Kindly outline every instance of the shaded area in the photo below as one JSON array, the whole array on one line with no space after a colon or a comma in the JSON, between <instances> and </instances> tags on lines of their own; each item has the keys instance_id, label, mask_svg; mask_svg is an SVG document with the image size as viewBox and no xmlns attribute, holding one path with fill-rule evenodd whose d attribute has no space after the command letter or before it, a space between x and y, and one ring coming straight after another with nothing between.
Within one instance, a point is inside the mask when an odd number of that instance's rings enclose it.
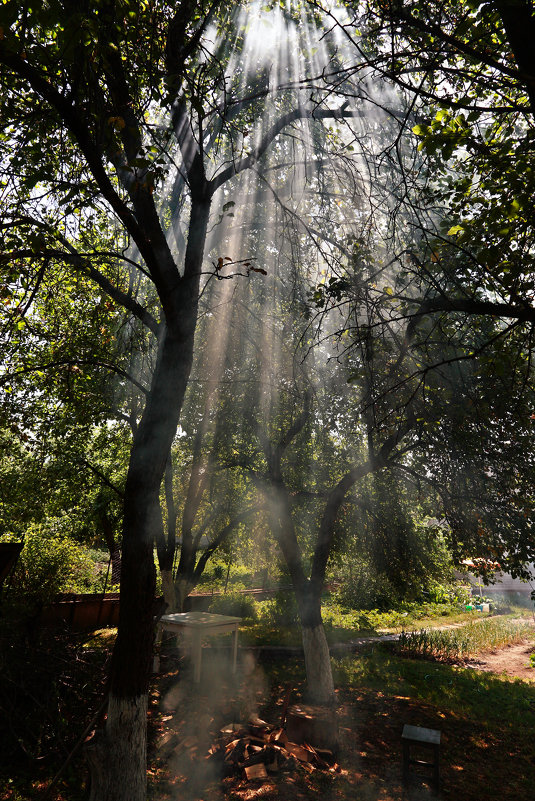
<instances>
[{"instance_id":1,"label":"shaded area","mask_svg":"<svg viewBox=\"0 0 535 801\"><path fill-rule=\"evenodd\" d=\"M229 647L204 648L202 682L198 689L192 683L192 667L187 655L172 642L166 645L162 657L162 674L153 680L149 718L149 800L202 799L206 801L249 801L255 798L387 801L436 798L429 773L416 771L408 795L401 782L401 733L404 723L438 729L442 732L441 759L442 788L438 797L476 801L483 794L492 801L529 801L535 777L535 685L460 666L400 658L383 645L333 660L337 690L340 748L336 758L341 772L308 769L297 761L290 771L281 770L261 780L249 779L238 770L226 771L220 760L210 758L209 750L221 739L221 729L232 723L238 724L257 714L272 726L279 726L289 689L291 705L303 702L304 670L301 658L264 653L261 658L242 651L237 676L231 675ZM23 630L4 628L0 633L0 666L3 678L0 696L0 737L3 745L0 772L1 801L45 798L46 788L101 703L105 691L104 676L115 631L105 630L92 637L57 632L41 637ZM49 799L76 801L86 796L87 767L81 752L68 767Z\"/></svg>"},{"instance_id":2,"label":"shaded area","mask_svg":"<svg viewBox=\"0 0 535 801\"><path fill-rule=\"evenodd\" d=\"M375 799L436 798L429 772L418 770L413 775L409 794L401 782L401 733L404 723L438 729L442 732L441 761L442 784L439 798L479 799L483 790L488 799L530 799L535 773L535 688L519 681L511 682L487 674L454 666L401 659L379 647L357 657L351 656L336 662L339 710L340 746L338 757L341 773L310 772L301 766L290 774L280 773L256 781L215 771L208 758L208 751L217 740L221 725L251 713L256 700L261 717L274 725L279 721L287 688L292 687L292 699L299 700L304 683L303 662L294 658L249 661L249 674L243 675L240 689L222 705L203 688L195 698L176 691L177 710L166 709L159 690L154 699L160 708L153 720L155 737L152 799L197 798L302 798ZM204 688L214 689L214 676L229 691L228 679L218 668L216 659L206 671ZM190 722L199 718L197 710L202 709L204 739ZM162 686L176 686L177 673L172 671L162 678Z\"/></svg>"}]
</instances>

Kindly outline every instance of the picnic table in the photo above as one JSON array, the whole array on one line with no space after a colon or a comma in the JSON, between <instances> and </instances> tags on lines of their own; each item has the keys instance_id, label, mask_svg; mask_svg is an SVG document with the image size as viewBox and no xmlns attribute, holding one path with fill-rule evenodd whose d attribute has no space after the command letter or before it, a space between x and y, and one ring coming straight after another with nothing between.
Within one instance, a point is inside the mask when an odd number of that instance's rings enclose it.
<instances>
[{"instance_id":1,"label":"picnic table","mask_svg":"<svg viewBox=\"0 0 535 801\"><path fill-rule=\"evenodd\" d=\"M205 612L188 612L182 613L164 614L159 621L160 629L178 633L185 633L191 637L192 649L192 657L194 669L194 682L200 683L202 648L202 638L210 635L228 632L233 633L232 652L232 672L236 673L238 638L238 628L242 618L232 616L222 615Z\"/></svg>"}]
</instances>

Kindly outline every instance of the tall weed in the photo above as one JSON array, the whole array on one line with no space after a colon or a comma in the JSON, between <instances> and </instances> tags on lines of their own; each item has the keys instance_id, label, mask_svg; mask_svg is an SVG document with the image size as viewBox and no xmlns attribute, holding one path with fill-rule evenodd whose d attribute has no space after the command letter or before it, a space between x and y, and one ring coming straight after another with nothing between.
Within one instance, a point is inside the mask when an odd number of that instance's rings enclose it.
<instances>
[{"instance_id":1,"label":"tall weed","mask_svg":"<svg viewBox=\"0 0 535 801\"><path fill-rule=\"evenodd\" d=\"M521 642L527 638L533 636L533 628L530 623L505 619L490 618L467 624L461 628L441 630L431 629L423 629L416 631L402 631L398 644L399 652L407 656L418 656L439 659L463 659L482 652Z\"/></svg>"}]
</instances>

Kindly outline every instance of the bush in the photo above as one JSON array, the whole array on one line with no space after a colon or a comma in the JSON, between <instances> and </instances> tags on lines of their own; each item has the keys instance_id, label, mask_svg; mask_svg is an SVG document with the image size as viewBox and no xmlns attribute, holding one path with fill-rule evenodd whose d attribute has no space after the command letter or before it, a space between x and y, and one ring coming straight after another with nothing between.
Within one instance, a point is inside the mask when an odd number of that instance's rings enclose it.
<instances>
[{"instance_id":1,"label":"bush","mask_svg":"<svg viewBox=\"0 0 535 801\"><path fill-rule=\"evenodd\" d=\"M63 519L48 520L47 525L34 525L26 531L24 543L13 577L10 593L14 600L22 601L32 612L38 611L43 605L53 600L54 596L61 592L87 592L94 588L97 577L96 565L89 552L61 532Z\"/></svg>"},{"instance_id":2,"label":"bush","mask_svg":"<svg viewBox=\"0 0 535 801\"><path fill-rule=\"evenodd\" d=\"M222 561L213 561L207 565L200 578L199 584L199 588L209 588L213 590L223 590L227 584L231 591L239 589L245 589L252 586L251 575L249 568L244 565L232 563L228 576L228 583L227 579L228 565Z\"/></svg>"},{"instance_id":3,"label":"bush","mask_svg":"<svg viewBox=\"0 0 535 801\"><path fill-rule=\"evenodd\" d=\"M341 585L335 593L335 600L345 609L375 609L386 610L395 607L399 601L396 591L385 574L377 574L369 563L364 560L360 559L352 562L350 574L346 574Z\"/></svg>"},{"instance_id":4,"label":"bush","mask_svg":"<svg viewBox=\"0 0 535 801\"><path fill-rule=\"evenodd\" d=\"M282 627L291 627L299 625L299 618L297 602L293 591L279 591L274 598L265 601L262 605L262 618L267 624L277 628Z\"/></svg>"},{"instance_id":5,"label":"bush","mask_svg":"<svg viewBox=\"0 0 535 801\"><path fill-rule=\"evenodd\" d=\"M256 620L256 610L254 600L239 592L230 592L224 595L214 597L208 611L218 614L234 616Z\"/></svg>"}]
</instances>

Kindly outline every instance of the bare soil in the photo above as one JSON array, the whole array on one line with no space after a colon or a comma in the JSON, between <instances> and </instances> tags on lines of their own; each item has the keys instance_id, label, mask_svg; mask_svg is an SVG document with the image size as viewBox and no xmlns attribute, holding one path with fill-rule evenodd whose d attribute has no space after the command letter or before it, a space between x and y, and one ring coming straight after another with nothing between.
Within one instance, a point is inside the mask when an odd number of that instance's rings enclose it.
<instances>
[{"instance_id":1,"label":"bare soil","mask_svg":"<svg viewBox=\"0 0 535 801\"><path fill-rule=\"evenodd\" d=\"M535 647L532 641L528 643L525 642L521 644L511 645L501 649L478 655L479 656L467 663L467 667L498 674L505 674L510 677L517 678L528 681L535 682L535 667L530 667L530 655L535 652Z\"/></svg>"}]
</instances>

